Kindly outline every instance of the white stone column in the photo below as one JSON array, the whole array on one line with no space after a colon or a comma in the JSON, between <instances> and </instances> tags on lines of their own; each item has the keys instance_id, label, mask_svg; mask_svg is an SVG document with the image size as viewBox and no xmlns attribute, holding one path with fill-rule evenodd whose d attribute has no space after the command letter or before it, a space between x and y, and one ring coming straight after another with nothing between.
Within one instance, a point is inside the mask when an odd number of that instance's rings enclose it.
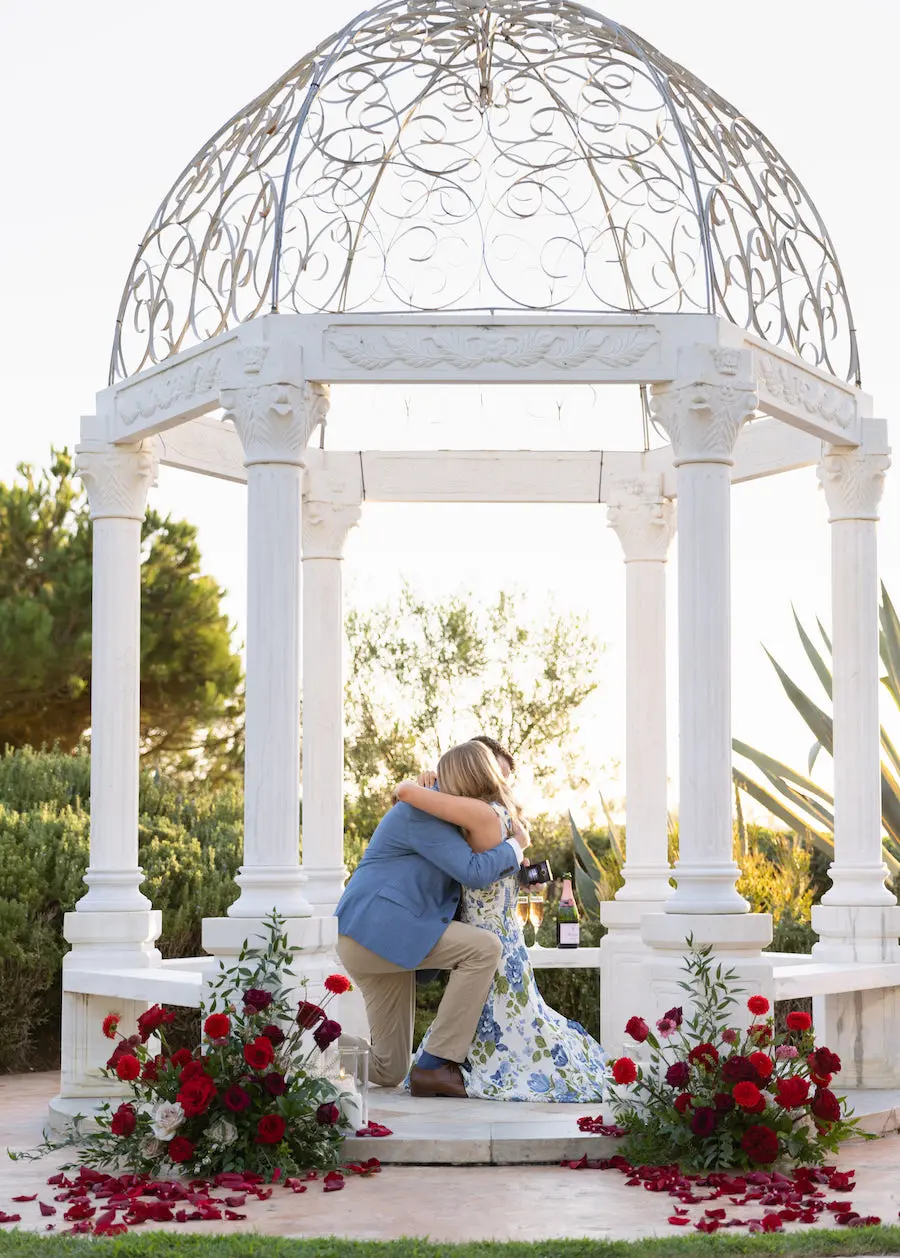
<instances>
[{"instance_id":1,"label":"white stone column","mask_svg":"<svg viewBox=\"0 0 900 1258\"><path fill-rule=\"evenodd\" d=\"M331 485L326 477L316 477L303 502L303 575L304 589L302 666L303 688L303 735L302 780L303 789L302 868L308 880L306 892L315 913L330 916L340 897L346 875L343 857L344 821L344 727L343 548L350 530L359 522L361 511L358 492L345 486Z\"/></svg>"},{"instance_id":2,"label":"white stone column","mask_svg":"<svg viewBox=\"0 0 900 1258\"><path fill-rule=\"evenodd\" d=\"M623 870L624 883L613 900L601 905L601 919L608 930L601 942L601 1040L610 1054L626 1052L624 1026L634 1007L635 990L643 983L643 964L648 952L640 937L641 918L650 913L660 913L672 893L667 848L666 598L666 559L675 527L675 505L663 496L660 476L644 476L618 483L607 492L608 521L622 544L626 568L626 860ZM629 1040L627 1052L637 1049Z\"/></svg>"}]
</instances>

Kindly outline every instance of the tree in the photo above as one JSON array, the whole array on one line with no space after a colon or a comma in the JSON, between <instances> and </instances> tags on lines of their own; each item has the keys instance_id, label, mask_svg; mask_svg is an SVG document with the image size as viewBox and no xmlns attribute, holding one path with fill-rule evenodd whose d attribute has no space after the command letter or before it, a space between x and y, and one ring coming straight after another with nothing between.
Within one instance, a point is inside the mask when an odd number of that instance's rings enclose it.
<instances>
[{"instance_id":1,"label":"tree","mask_svg":"<svg viewBox=\"0 0 900 1258\"><path fill-rule=\"evenodd\" d=\"M90 726L92 524L84 491L74 477L72 460L67 451L53 451L50 468L38 475L30 465L19 465L19 481L0 489L0 746L54 745L74 750ZM232 647L231 629L219 606L223 592L212 578L201 573L195 526L163 517L151 509L142 527L141 732L143 760L177 772L189 769L199 760L213 776L235 769L241 758L242 674L240 659Z\"/></svg>"},{"instance_id":2,"label":"tree","mask_svg":"<svg viewBox=\"0 0 900 1258\"><path fill-rule=\"evenodd\" d=\"M345 621L350 655L346 696L346 766L357 797L356 808L378 815L383 810L385 787L435 761L451 744L483 730L504 742L514 756L527 759L537 778L545 780L570 772L568 757L577 729L577 717L582 704L597 687L596 668L601 648L577 615L550 616L539 622L528 621L523 600L503 592L490 607L479 607L462 595L429 603L404 586L399 601L367 611L352 610Z\"/></svg>"}]
</instances>

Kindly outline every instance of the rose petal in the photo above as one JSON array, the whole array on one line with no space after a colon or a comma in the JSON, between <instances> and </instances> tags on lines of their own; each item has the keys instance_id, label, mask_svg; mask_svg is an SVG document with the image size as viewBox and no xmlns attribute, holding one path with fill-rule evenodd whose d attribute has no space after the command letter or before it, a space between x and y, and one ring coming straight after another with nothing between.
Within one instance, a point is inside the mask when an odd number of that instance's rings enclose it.
<instances>
[{"instance_id":1,"label":"rose petal","mask_svg":"<svg viewBox=\"0 0 900 1258\"><path fill-rule=\"evenodd\" d=\"M243 1213L238 1213L231 1210L226 1210L224 1214L225 1219L229 1221L243 1221L247 1219L247 1215Z\"/></svg>"},{"instance_id":2,"label":"rose petal","mask_svg":"<svg viewBox=\"0 0 900 1258\"><path fill-rule=\"evenodd\" d=\"M39 1201L39 1207L41 1215L45 1217L49 1217L55 1215L57 1211L56 1207L45 1203L43 1201Z\"/></svg>"},{"instance_id":3,"label":"rose petal","mask_svg":"<svg viewBox=\"0 0 900 1258\"><path fill-rule=\"evenodd\" d=\"M690 1220L682 1216L670 1216L668 1219L668 1224L676 1226L686 1226Z\"/></svg>"},{"instance_id":4,"label":"rose petal","mask_svg":"<svg viewBox=\"0 0 900 1258\"><path fill-rule=\"evenodd\" d=\"M31 1195L21 1195L10 1198L15 1203L31 1202L37 1199L38 1194Z\"/></svg>"}]
</instances>

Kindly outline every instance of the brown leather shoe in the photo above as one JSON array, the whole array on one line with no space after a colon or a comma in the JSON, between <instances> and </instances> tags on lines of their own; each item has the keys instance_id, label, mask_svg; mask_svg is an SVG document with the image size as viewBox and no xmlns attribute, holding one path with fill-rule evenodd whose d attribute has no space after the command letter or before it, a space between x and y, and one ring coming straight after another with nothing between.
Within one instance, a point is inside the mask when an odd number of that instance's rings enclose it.
<instances>
[{"instance_id":1,"label":"brown leather shoe","mask_svg":"<svg viewBox=\"0 0 900 1258\"><path fill-rule=\"evenodd\" d=\"M447 1097L466 1100L467 1096L461 1070L458 1064L448 1062L434 1069L425 1069L416 1065L411 1069L409 1080L410 1094L416 1097Z\"/></svg>"}]
</instances>

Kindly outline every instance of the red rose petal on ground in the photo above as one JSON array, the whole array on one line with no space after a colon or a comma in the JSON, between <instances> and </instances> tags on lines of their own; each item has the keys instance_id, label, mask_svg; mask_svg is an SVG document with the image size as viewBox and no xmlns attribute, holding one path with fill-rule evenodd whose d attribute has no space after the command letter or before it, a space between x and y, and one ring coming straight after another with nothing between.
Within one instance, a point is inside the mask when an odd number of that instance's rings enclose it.
<instances>
[{"instance_id":1,"label":"red rose petal on ground","mask_svg":"<svg viewBox=\"0 0 900 1258\"><path fill-rule=\"evenodd\" d=\"M726 1211L723 1209L707 1209L704 1213L706 1217L714 1219L722 1220L726 1218Z\"/></svg>"},{"instance_id":2,"label":"red rose petal on ground","mask_svg":"<svg viewBox=\"0 0 900 1258\"><path fill-rule=\"evenodd\" d=\"M345 1184L344 1177L339 1172L331 1171L326 1174L323 1186L323 1191L327 1192L338 1191L344 1188Z\"/></svg>"},{"instance_id":3,"label":"red rose petal on ground","mask_svg":"<svg viewBox=\"0 0 900 1258\"><path fill-rule=\"evenodd\" d=\"M55 1215L57 1211L56 1207L45 1203L43 1201L39 1201L39 1207L41 1215L45 1217L49 1217Z\"/></svg>"},{"instance_id":4,"label":"red rose petal on ground","mask_svg":"<svg viewBox=\"0 0 900 1258\"><path fill-rule=\"evenodd\" d=\"M10 1198L15 1203L31 1202L37 1200L37 1193L32 1195L21 1195Z\"/></svg>"},{"instance_id":5,"label":"red rose petal on ground","mask_svg":"<svg viewBox=\"0 0 900 1258\"><path fill-rule=\"evenodd\" d=\"M238 1213L231 1210L226 1210L224 1214L225 1219L229 1221L243 1221L247 1219L247 1215L243 1213Z\"/></svg>"},{"instance_id":6,"label":"red rose petal on ground","mask_svg":"<svg viewBox=\"0 0 900 1258\"><path fill-rule=\"evenodd\" d=\"M224 1204L229 1207L235 1208L244 1206L246 1202L246 1195L227 1196L224 1200Z\"/></svg>"},{"instance_id":7,"label":"red rose petal on ground","mask_svg":"<svg viewBox=\"0 0 900 1258\"><path fill-rule=\"evenodd\" d=\"M685 1226L689 1223L689 1219L685 1217L675 1215L677 1216L670 1216L667 1221L670 1225L679 1226Z\"/></svg>"},{"instance_id":8,"label":"red rose petal on ground","mask_svg":"<svg viewBox=\"0 0 900 1258\"><path fill-rule=\"evenodd\" d=\"M13 1223L21 1221L21 1214L7 1214L0 1210L0 1224Z\"/></svg>"},{"instance_id":9,"label":"red rose petal on ground","mask_svg":"<svg viewBox=\"0 0 900 1258\"><path fill-rule=\"evenodd\" d=\"M712 1233L718 1231L720 1226L719 1221L702 1219L694 1225L695 1229L703 1233Z\"/></svg>"}]
</instances>

